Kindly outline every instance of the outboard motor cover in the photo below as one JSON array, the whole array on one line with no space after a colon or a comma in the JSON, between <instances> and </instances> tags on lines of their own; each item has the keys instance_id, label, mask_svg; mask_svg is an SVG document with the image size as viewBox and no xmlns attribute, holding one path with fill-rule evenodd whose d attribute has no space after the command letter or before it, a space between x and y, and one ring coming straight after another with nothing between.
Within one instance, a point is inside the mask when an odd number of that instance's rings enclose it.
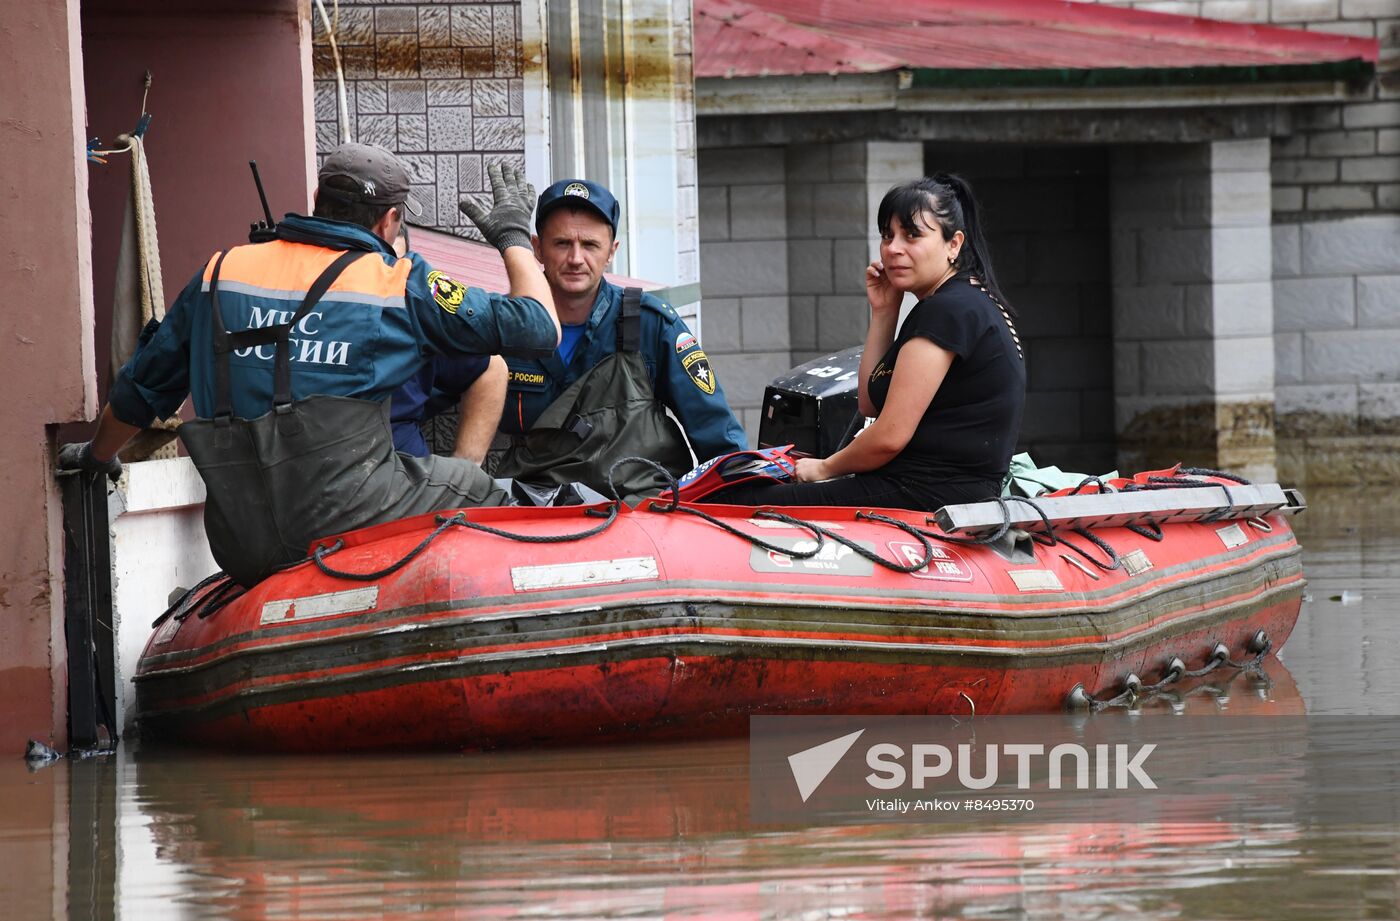
<instances>
[{"instance_id":1,"label":"outboard motor cover","mask_svg":"<svg viewBox=\"0 0 1400 921\"><path fill-rule=\"evenodd\" d=\"M801 364L773 382L765 389L758 443L760 448L793 444L795 453L806 456L825 457L842 447L866 422L858 410L858 374L863 346L857 346Z\"/></svg>"}]
</instances>

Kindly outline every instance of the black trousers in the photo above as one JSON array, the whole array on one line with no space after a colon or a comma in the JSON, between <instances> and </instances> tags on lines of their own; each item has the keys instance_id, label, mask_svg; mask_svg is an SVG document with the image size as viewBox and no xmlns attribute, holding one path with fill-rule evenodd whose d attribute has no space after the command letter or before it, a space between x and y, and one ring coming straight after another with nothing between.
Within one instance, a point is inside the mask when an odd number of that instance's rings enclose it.
<instances>
[{"instance_id":1,"label":"black trousers","mask_svg":"<svg viewBox=\"0 0 1400 921\"><path fill-rule=\"evenodd\" d=\"M914 484L896 477L867 473L813 483L745 483L713 493L703 500L710 503L745 505L862 507L904 509L930 512L945 505L976 502L992 498L999 493L1000 484L987 481L945 481L932 484Z\"/></svg>"}]
</instances>

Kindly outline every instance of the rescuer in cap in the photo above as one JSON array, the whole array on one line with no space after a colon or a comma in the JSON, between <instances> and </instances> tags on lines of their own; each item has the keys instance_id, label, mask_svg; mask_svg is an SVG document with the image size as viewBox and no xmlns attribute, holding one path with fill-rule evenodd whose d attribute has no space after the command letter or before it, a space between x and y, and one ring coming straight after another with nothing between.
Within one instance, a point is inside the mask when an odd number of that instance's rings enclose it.
<instances>
[{"instance_id":1,"label":"rescuer in cap","mask_svg":"<svg viewBox=\"0 0 1400 921\"><path fill-rule=\"evenodd\" d=\"M695 466L691 454L701 461L747 448L745 433L731 410L707 356L684 321L671 306L639 289L623 289L603 279L604 272L618 249L619 203L607 188L584 179L564 179L546 188L538 200L532 244L560 316L563 333L558 348L543 356L507 355L507 391L499 436L485 467L495 476L548 485L581 482L609 496L608 473L614 461L627 456L646 456L678 476ZM614 479L624 499L654 494L667 485L656 472L637 464L617 469Z\"/></svg>"},{"instance_id":2,"label":"rescuer in cap","mask_svg":"<svg viewBox=\"0 0 1400 921\"><path fill-rule=\"evenodd\" d=\"M435 356L548 356L560 341L551 293L529 247L533 189L507 166L490 168L493 203L488 211L466 201L461 208L505 258L510 294L488 294L435 271L414 253L400 258L392 248L407 210L417 212L405 166L387 149L347 143L330 152L320 169L312 217L287 215L271 241L235 247L214 255L173 304L163 321L147 325L133 358L119 371L92 442L63 446L59 467L120 475L117 452L142 426L175 413L188 395L198 418L180 427L180 436L207 485L205 525L214 558L235 581L251 586L280 565L301 559L316 538L415 514L467 506L506 504L508 498L476 464L453 458L403 456L394 451L387 402L396 389Z\"/></svg>"}]
</instances>

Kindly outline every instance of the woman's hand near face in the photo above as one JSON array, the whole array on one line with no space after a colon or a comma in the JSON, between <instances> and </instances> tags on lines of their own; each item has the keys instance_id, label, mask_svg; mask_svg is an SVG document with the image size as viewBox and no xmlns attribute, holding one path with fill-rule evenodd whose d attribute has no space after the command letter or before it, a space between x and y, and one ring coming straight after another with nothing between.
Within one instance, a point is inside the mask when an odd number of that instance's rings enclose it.
<instances>
[{"instance_id":1,"label":"woman's hand near face","mask_svg":"<svg viewBox=\"0 0 1400 921\"><path fill-rule=\"evenodd\" d=\"M903 292L895 287L884 270L883 263L878 260L871 262L866 271L865 278L868 299L873 314L877 316L897 314L903 300Z\"/></svg>"},{"instance_id":2,"label":"woman's hand near face","mask_svg":"<svg viewBox=\"0 0 1400 921\"><path fill-rule=\"evenodd\" d=\"M903 292L894 285L885 271L883 262L877 259L868 266L865 275L868 301L871 309L870 321L860 362L858 396L859 411L866 416L874 416L876 411L868 393L868 381L876 366L894 339Z\"/></svg>"}]
</instances>

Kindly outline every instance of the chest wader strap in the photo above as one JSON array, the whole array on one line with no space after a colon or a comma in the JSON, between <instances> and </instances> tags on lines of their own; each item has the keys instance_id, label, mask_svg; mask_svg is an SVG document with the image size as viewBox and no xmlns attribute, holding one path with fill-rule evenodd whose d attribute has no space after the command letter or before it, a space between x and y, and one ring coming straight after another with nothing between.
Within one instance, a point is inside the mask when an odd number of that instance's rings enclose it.
<instances>
[{"instance_id":1,"label":"chest wader strap","mask_svg":"<svg viewBox=\"0 0 1400 921\"><path fill-rule=\"evenodd\" d=\"M297 311L288 323L230 333L225 327L219 303L218 284L222 263L227 252L221 253L216 262L211 276L210 291L212 309L212 342L215 370L215 408L213 419L219 427L226 427L233 416L230 382L229 352L273 343L276 349L273 406L278 413L285 413L292 402L289 345L289 334L322 298L341 273L365 252L347 251L339 256L314 280Z\"/></svg>"},{"instance_id":2,"label":"chest wader strap","mask_svg":"<svg viewBox=\"0 0 1400 921\"><path fill-rule=\"evenodd\" d=\"M642 289L634 287L624 288L622 299L620 316L616 328L616 352L637 351L640 347L640 324Z\"/></svg>"},{"instance_id":3,"label":"chest wader strap","mask_svg":"<svg viewBox=\"0 0 1400 921\"><path fill-rule=\"evenodd\" d=\"M634 287L624 288L620 314L615 329L615 351L618 353L639 351L640 345L640 324L642 289ZM576 435L581 442L591 434L593 425L574 412L563 422L562 429Z\"/></svg>"}]
</instances>

